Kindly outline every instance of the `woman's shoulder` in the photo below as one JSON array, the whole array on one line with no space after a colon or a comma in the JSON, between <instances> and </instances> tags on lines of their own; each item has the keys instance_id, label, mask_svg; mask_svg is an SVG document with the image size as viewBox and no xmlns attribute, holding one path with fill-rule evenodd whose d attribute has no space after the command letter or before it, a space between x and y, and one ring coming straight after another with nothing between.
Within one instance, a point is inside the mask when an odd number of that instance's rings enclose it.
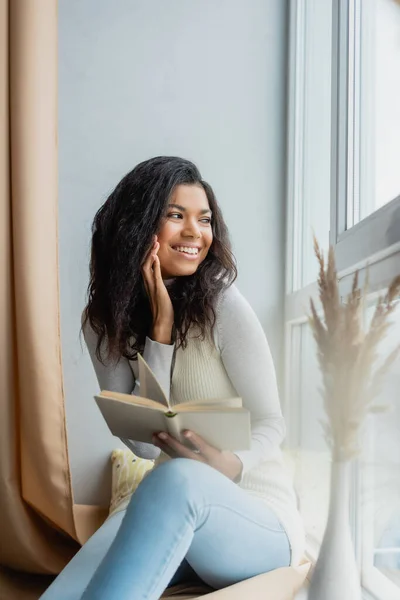
<instances>
[{"instance_id":1,"label":"woman's shoulder","mask_svg":"<svg viewBox=\"0 0 400 600\"><path fill-rule=\"evenodd\" d=\"M231 313L236 314L242 312L247 312L249 311L255 314L249 302L241 292L235 283L233 283L221 293L217 306L217 314L220 316L225 316Z\"/></svg>"},{"instance_id":2,"label":"woman's shoulder","mask_svg":"<svg viewBox=\"0 0 400 600\"><path fill-rule=\"evenodd\" d=\"M220 297L219 305L216 314L216 324L214 338L216 345L220 351L230 347L257 348L264 351L267 346L267 341L265 332L257 315L250 303L241 292L236 285L232 285L226 289Z\"/></svg>"},{"instance_id":3,"label":"woman's shoulder","mask_svg":"<svg viewBox=\"0 0 400 600\"><path fill-rule=\"evenodd\" d=\"M261 325L255 312L249 302L235 284L233 284L223 291L219 299L216 312L216 322L220 335L224 336L228 332L247 330L250 333L262 330Z\"/></svg>"}]
</instances>

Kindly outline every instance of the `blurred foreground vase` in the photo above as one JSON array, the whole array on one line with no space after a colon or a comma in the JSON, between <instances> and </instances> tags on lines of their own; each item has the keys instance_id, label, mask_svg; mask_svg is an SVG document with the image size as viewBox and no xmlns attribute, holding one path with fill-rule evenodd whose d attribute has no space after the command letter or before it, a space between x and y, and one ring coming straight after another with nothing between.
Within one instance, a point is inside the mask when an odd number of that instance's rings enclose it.
<instances>
[{"instance_id":1,"label":"blurred foreground vase","mask_svg":"<svg viewBox=\"0 0 400 600\"><path fill-rule=\"evenodd\" d=\"M351 460L332 461L331 476L330 501L327 525L323 539L318 559L312 576L308 599L313 600L362 600L359 571L355 559L353 544L350 532L349 513Z\"/></svg>"}]
</instances>

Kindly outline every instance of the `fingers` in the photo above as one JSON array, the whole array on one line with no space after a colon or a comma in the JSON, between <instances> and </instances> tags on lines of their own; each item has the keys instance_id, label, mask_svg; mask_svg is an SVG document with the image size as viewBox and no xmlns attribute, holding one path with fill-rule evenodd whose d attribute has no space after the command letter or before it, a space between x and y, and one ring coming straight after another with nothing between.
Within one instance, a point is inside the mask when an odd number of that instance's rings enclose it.
<instances>
[{"instance_id":1,"label":"fingers","mask_svg":"<svg viewBox=\"0 0 400 600\"><path fill-rule=\"evenodd\" d=\"M187 430L183 434L186 439L189 440L192 445L199 450L201 456L205 458L208 463L220 453L220 451L206 442L205 440L195 433L191 431Z\"/></svg>"},{"instance_id":2,"label":"fingers","mask_svg":"<svg viewBox=\"0 0 400 600\"><path fill-rule=\"evenodd\" d=\"M161 245L157 242L155 242L153 246L151 248L143 264L142 269L146 270L147 272L152 269L154 261L157 255L157 253Z\"/></svg>"},{"instance_id":3,"label":"fingers","mask_svg":"<svg viewBox=\"0 0 400 600\"><path fill-rule=\"evenodd\" d=\"M160 248L160 244L155 236L153 245L142 267L142 274L147 295L149 297L153 319L153 324L157 322L163 323L172 329L174 318L173 308L171 299L166 288L162 277L160 260L157 254Z\"/></svg>"},{"instance_id":4,"label":"fingers","mask_svg":"<svg viewBox=\"0 0 400 600\"><path fill-rule=\"evenodd\" d=\"M158 255L155 255L154 264L154 273L156 284L156 285L163 284L163 281L161 273L160 259L159 259Z\"/></svg>"},{"instance_id":5,"label":"fingers","mask_svg":"<svg viewBox=\"0 0 400 600\"><path fill-rule=\"evenodd\" d=\"M143 276L147 294L152 298L155 294L155 279L153 267L154 263L160 244L155 240L143 264L142 269L142 274Z\"/></svg>"},{"instance_id":6,"label":"fingers","mask_svg":"<svg viewBox=\"0 0 400 600\"><path fill-rule=\"evenodd\" d=\"M167 444L169 443L164 442L159 438L157 434L154 434L152 439L152 443L156 446L161 449L162 453L163 452L172 458L177 458L180 456Z\"/></svg>"},{"instance_id":7,"label":"fingers","mask_svg":"<svg viewBox=\"0 0 400 600\"><path fill-rule=\"evenodd\" d=\"M149 272L148 268L143 268L142 270L142 274L145 286L146 292L151 302L152 305L155 294L155 286L152 273L150 272Z\"/></svg>"},{"instance_id":8,"label":"fingers","mask_svg":"<svg viewBox=\"0 0 400 600\"><path fill-rule=\"evenodd\" d=\"M146 253L142 262L142 268L144 267L151 255L153 251L156 241L154 237L153 238L152 243L150 247Z\"/></svg>"},{"instance_id":9,"label":"fingers","mask_svg":"<svg viewBox=\"0 0 400 600\"><path fill-rule=\"evenodd\" d=\"M145 257L145 259L142 265L142 269L146 268L147 269L152 266L155 257L160 247L160 245L157 239L157 236L154 236L153 243Z\"/></svg>"},{"instance_id":10,"label":"fingers","mask_svg":"<svg viewBox=\"0 0 400 600\"><path fill-rule=\"evenodd\" d=\"M158 441L153 441L153 444L159 448L165 454L171 458L179 458L179 455L178 455L166 444L161 443L159 439Z\"/></svg>"},{"instance_id":11,"label":"fingers","mask_svg":"<svg viewBox=\"0 0 400 600\"><path fill-rule=\"evenodd\" d=\"M153 443L162 449L167 448L164 450L167 454L171 454L171 450L175 456L183 458L188 458L199 461L204 462L204 457L200 454L195 452L189 448L182 444L177 440L165 432L161 432L160 434L154 436L154 440Z\"/></svg>"}]
</instances>

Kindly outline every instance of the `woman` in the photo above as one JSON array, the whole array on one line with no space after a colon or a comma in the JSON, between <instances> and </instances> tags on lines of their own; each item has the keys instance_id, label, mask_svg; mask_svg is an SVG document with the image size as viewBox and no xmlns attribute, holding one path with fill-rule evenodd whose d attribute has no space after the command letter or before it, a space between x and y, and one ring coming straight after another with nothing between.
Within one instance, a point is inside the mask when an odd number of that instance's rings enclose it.
<instances>
[{"instance_id":1,"label":"woman","mask_svg":"<svg viewBox=\"0 0 400 600\"><path fill-rule=\"evenodd\" d=\"M123 178L94 218L89 299L84 315L83 332L101 388L140 395L140 383L137 379L137 351L142 353L173 404L203 398L240 396L251 414L252 443L249 451L227 452L213 448L193 432L186 432L190 445L183 445L164 432L154 432L153 445L123 440L138 456L159 460L160 451L174 459L158 464L137 489L127 509L109 518L72 560L42 598L49 600L158 599L167 586L196 576L214 588L220 588L273 569L298 563L303 551L303 531L292 486L284 470L280 448L285 432L269 346L255 314L233 283L236 273L225 223L212 190L192 162L174 157L157 157L140 164Z\"/></svg>"}]
</instances>

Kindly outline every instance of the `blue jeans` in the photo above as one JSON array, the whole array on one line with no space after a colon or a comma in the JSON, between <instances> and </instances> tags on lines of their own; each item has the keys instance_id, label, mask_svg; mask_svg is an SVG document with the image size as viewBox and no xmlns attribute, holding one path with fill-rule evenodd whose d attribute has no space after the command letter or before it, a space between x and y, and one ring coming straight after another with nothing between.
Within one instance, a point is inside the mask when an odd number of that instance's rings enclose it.
<instances>
[{"instance_id":1,"label":"blue jeans","mask_svg":"<svg viewBox=\"0 0 400 600\"><path fill-rule=\"evenodd\" d=\"M218 471L205 464L188 459L179 458L164 463L150 473L136 491L126 511L115 514L95 533L60 574L40 600L157 600L169 584L177 583L195 574L212 587L218 589L274 569L290 565L290 547L286 533L273 512L259 499L251 496Z\"/></svg>"}]
</instances>

